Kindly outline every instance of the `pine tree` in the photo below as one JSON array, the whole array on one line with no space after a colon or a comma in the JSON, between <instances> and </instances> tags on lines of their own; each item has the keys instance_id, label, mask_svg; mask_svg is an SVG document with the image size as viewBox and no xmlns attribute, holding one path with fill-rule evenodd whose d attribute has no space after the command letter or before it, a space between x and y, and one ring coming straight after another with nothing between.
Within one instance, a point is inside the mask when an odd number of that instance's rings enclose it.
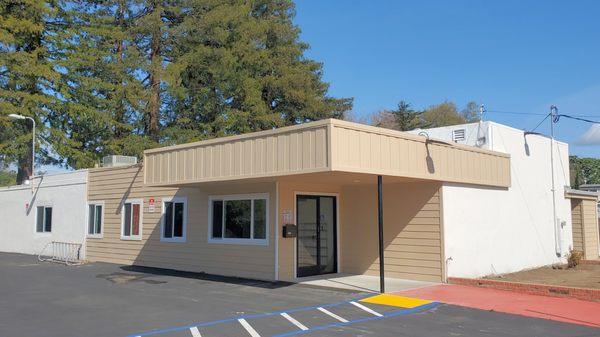
<instances>
[{"instance_id":1,"label":"pine tree","mask_svg":"<svg viewBox=\"0 0 600 337\"><path fill-rule=\"evenodd\" d=\"M160 141L160 134L164 112L169 107L166 103L168 94L166 91L165 68L170 61L170 52L173 47L172 35L171 30L180 22L182 13L181 1L175 0L143 0L136 6L138 13L132 27L135 45L139 52L144 58L138 68L140 75L138 79L145 91L144 106L141 111L144 130L144 134L155 143Z\"/></svg>"},{"instance_id":2,"label":"pine tree","mask_svg":"<svg viewBox=\"0 0 600 337\"><path fill-rule=\"evenodd\" d=\"M143 134L143 129L140 124L141 116L139 112L144 91L137 78L137 68L142 59L129 36L133 13L131 8L135 8L135 4L122 0L100 2L92 0L84 1L65 1L61 6L65 27L55 35L56 64L62 71L62 77L57 90L62 102L54 107L50 124L53 128L52 137L55 145L54 150L63 159L62 164L69 167L78 168L91 167L103 156L109 154L140 155L144 149L150 146Z\"/></svg>"},{"instance_id":3,"label":"pine tree","mask_svg":"<svg viewBox=\"0 0 600 337\"><path fill-rule=\"evenodd\" d=\"M0 1L0 161L17 163L17 184L21 183L34 173L32 169L33 165L31 156L32 130L31 122L27 120L9 120L6 115L17 114L33 118L36 122L38 136L35 143L38 149L36 156L39 162L44 163L53 161L49 151L52 145L47 142L48 131L46 127L50 109L54 104L54 100L50 93L58 75L49 59L47 41L56 12L52 2L36 0L21 0L17 1Z\"/></svg>"},{"instance_id":4,"label":"pine tree","mask_svg":"<svg viewBox=\"0 0 600 337\"><path fill-rule=\"evenodd\" d=\"M173 103L173 112L167 116L165 133L166 141L178 142L261 130L331 117L340 118L351 108L352 99L337 99L327 96L328 85L322 81L322 65L305 57L304 53L308 45L299 41L299 29L293 24L294 6L290 0L270 0L250 1L184 0L183 10L186 14L181 23L173 31L173 61L167 69Z\"/></svg>"},{"instance_id":5,"label":"pine tree","mask_svg":"<svg viewBox=\"0 0 600 337\"><path fill-rule=\"evenodd\" d=\"M411 108L409 103L404 101L400 101L396 110L391 110L390 112L394 119L395 129L402 131L407 131L412 130L418 128L422 128L427 127L426 123L421 119L422 111L416 111Z\"/></svg>"}]
</instances>

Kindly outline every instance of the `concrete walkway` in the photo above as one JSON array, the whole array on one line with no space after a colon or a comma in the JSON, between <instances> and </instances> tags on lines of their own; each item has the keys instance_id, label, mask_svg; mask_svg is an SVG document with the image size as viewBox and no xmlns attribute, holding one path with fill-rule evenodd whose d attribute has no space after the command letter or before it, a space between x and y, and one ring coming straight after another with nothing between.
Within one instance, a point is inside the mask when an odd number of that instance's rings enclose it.
<instances>
[{"instance_id":1,"label":"concrete walkway","mask_svg":"<svg viewBox=\"0 0 600 337\"><path fill-rule=\"evenodd\" d=\"M378 276L360 275L336 274L330 274L328 275L323 275L298 279L298 284L329 288L342 289L357 291L378 293L380 289L380 280ZM395 292L437 285L439 283L391 278L385 278L386 293Z\"/></svg>"},{"instance_id":2,"label":"concrete walkway","mask_svg":"<svg viewBox=\"0 0 600 337\"><path fill-rule=\"evenodd\" d=\"M396 292L399 295L416 297L429 300L472 308L520 315L595 327L600 327L600 302L585 301L574 299L524 294L510 291L455 285L448 285L444 284Z\"/></svg>"}]
</instances>

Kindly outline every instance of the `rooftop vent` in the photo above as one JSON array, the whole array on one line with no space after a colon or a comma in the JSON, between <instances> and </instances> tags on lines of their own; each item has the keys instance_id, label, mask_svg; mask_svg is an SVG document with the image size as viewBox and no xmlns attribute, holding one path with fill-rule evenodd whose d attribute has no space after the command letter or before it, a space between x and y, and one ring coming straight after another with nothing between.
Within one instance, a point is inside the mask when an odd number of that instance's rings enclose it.
<instances>
[{"instance_id":1,"label":"rooftop vent","mask_svg":"<svg viewBox=\"0 0 600 337\"><path fill-rule=\"evenodd\" d=\"M466 130L464 129L457 129L452 131L452 139L454 142L465 141L466 139Z\"/></svg>"},{"instance_id":2,"label":"rooftop vent","mask_svg":"<svg viewBox=\"0 0 600 337\"><path fill-rule=\"evenodd\" d=\"M102 158L102 167L111 167L122 166L133 165L137 164L137 158L132 156L113 155L109 155Z\"/></svg>"}]
</instances>

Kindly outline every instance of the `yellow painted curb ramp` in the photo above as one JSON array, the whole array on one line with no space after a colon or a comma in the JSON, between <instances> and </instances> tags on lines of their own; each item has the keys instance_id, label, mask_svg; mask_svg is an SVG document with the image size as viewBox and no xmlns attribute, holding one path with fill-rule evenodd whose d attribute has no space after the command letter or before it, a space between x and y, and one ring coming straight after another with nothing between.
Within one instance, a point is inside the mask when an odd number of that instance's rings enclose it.
<instances>
[{"instance_id":1,"label":"yellow painted curb ramp","mask_svg":"<svg viewBox=\"0 0 600 337\"><path fill-rule=\"evenodd\" d=\"M405 308L411 309L417 307L431 303L432 301L415 298L406 297L394 295L385 294L381 294L360 300L360 302L383 305Z\"/></svg>"}]
</instances>

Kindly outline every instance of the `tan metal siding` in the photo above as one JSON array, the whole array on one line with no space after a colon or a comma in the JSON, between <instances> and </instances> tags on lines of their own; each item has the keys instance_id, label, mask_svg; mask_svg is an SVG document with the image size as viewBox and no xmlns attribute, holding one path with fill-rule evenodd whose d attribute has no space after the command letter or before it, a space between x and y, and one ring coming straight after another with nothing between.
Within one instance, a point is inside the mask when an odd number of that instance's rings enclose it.
<instances>
[{"instance_id":1,"label":"tan metal siding","mask_svg":"<svg viewBox=\"0 0 600 337\"><path fill-rule=\"evenodd\" d=\"M413 178L503 187L510 186L510 157L504 154L456 144L446 144L438 142L426 142L425 137L348 122L330 119L284 128L150 150L145 151L145 183L157 186L170 186L200 182L223 181L328 171L340 171L366 173Z\"/></svg>"},{"instance_id":2,"label":"tan metal siding","mask_svg":"<svg viewBox=\"0 0 600 337\"><path fill-rule=\"evenodd\" d=\"M275 187L274 183L252 184L237 184L233 186L219 186L219 188L173 188L151 187L144 185L141 167L120 168L89 170L88 200L105 202L103 235L101 239L87 238L87 256L89 260L156 267L270 280L274 279L274 247ZM208 196L212 194L236 194L239 193L270 193L269 246L263 246L223 244L208 243ZM187 197L188 218L186 232L186 242L160 242L162 197ZM142 222L142 241L121 240L121 204L125 199L144 199ZM155 198L155 212L149 213L148 201L151 197Z\"/></svg>"},{"instance_id":3,"label":"tan metal siding","mask_svg":"<svg viewBox=\"0 0 600 337\"><path fill-rule=\"evenodd\" d=\"M283 128L279 130L262 132L195 143L146 151L145 156L146 170L145 177L147 184L176 184L196 182L219 181L313 172L326 170L329 165L328 159L327 124L322 122L308 128Z\"/></svg>"},{"instance_id":4,"label":"tan metal siding","mask_svg":"<svg viewBox=\"0 0 600 337\"><path fill-rule=\"evenodd\" d=\"M583 236L584 258L588 260L597 260L600 254L599 250L598 226L597 204L596 200L583 199L581 204L582 206L582 216L581 216L583 224L582 228Z\"/></svg>"},{"instance_id":5,"label":"tan metal siding","mask_svg":"<svg viewBox=\"0 0 600 337\"><path fill-rule=\"evenodd\" d=\"M597 200L594 198L589 198L579 199L571 198L572 212L573 236L573 249L583 252L585 260L598 260L600 255L599 246L599 220L597 212Z\"/></svg>"},{"instance_id":6,"label":"tan metal siding","mask_svg":"<svg viewBox=\"0 0 600 337\"><path fill-rule=\"evenodd\" d=\"M510 187L510 159L508 155L482 150L477 148L437 142L426 143L425 137L418 137L405 133L338 121L334 121L333 126L332 137L332 169L338 171L359 172L433 180L505 187Z\"/></svg>"},{"instance_id":7,"label":"tan metal siding","mask_svg":"<svg viewBox=\"0 0 600 337\"><path fill-rule=\"evenodd\" d=\"M391 277L440 282L443 278L442 261L441 215L440 196L440 185L432 182L413 183L384 185L384 208L385 268L386 276ZM342 272L352 273L378 275L379 271L377 228L377 202L375 186L348 186L343 189L341 201L342 235Z\"/></svg>"},{"instance_id":8,"label":"tan metal siding","mask_svg":"<svg viewBox=\"0 0 600 337\"><path fill-rule=\"evenodd\" d=\"M583 231L582 225L583 225L581 209L582 209L582 204L581 200L577 199L571 199L572 215L572 222L573 244L573 250L579 251L583 252Z\"/></svg>"}]
</instances>

